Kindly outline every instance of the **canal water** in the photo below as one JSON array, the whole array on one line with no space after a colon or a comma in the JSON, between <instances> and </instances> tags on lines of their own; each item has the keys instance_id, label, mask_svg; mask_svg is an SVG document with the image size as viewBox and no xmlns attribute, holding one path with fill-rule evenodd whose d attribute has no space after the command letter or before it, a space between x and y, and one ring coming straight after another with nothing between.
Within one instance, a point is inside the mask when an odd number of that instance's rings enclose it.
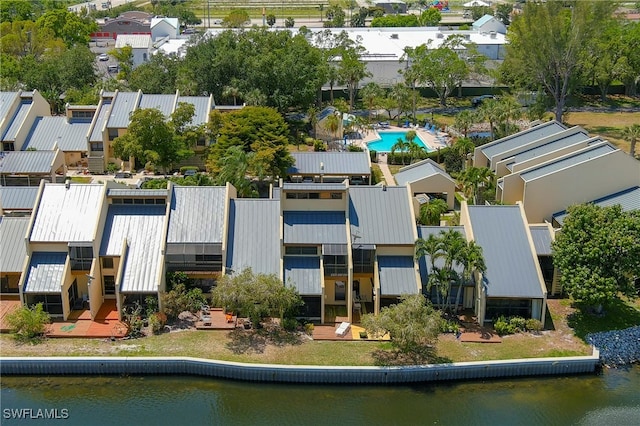
<instances>
[{"instance_id":1,"label":"canal water","mask_svg":"<svg viewBox=\"0 0 640 426\"><path fill-rule=\"evenodd\" d=\"M640 424L640 366L625 370L611 370L597 376L592 375L410 385L402 386L332 386L248 383L193 377L1 377L2 424L127 425L309 425L338 423L348 425L587 425L623 426Z\"/></svg>"}]
</instances>

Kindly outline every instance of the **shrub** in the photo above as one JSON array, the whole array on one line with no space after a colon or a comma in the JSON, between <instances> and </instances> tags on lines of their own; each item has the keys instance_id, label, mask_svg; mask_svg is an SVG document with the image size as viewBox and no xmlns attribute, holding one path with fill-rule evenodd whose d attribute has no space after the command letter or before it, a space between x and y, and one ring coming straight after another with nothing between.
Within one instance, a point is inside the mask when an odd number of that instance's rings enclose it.
<instances>
[{"instance_id":1,"label":"shrub","mask_svg":"<svg viewBox=\"0 0 640 426\"><path fill-rule=\"evenodd\" d=\"M533 319L527 319L526 322L525 327L527 331L534 332L536 333L539 332L543 329L543 325L541 321L531 318Z\"/></svg>"},{"instance_id":2,"label":"shrub","mask_svg":"<svg viewBox=\"0 0 640 426\"><path fill-rule=\"evenodd\" d=\"M177 318L180 313L184 311L188 311L195 313L200 310L202 306L206 304L206 299L203 294L201 289L197 288L193 288L187 291L184 284L181 283L176 285L169 292L162 294L163 302L163 312L170 318Z\"/></svg>"},{"instance_id":3,"label":"shrub","mask_svg":"<svg viewBox=\"0 0 640 426\"><path fill-rule=\"evenodd\" d=\"M313 334L314 328L315 328L313 323L306 323L305 326L305 330L306 334L311 335Z\"/></svg>"},{"instance_id":4,"label":"shrub","mask_svg":"<svg viewBox=\"0 0 640 426\"><path fill-rule=\"evenodd\" d=\"M518 332L525 331L526 320L523 318L518 316L514 316L509 318L509 322L512 327L514 328L514 332Z\"/></svg>"},{"instance_id":5,"label":"shrub","mask_svg":"<svg viewBox=\"0 0 640 426\"><path fill-rule=\"evenodd\" d=\"M158 301L157 297L153 296L147 296L145 299L146 313L146 317L149 318L155 313L159 311L158 306Z\"/></svg>"},{"instance_id":6,"label":"shrub","mask_svg":"<svg viewBox=\"0 0 640 426\"><path fill-rule=\"evenodd\" d=\"M134 306L129 308L125 308L123 312L123 322L127 328L127 336L135 338L144 336L142 329L144 326L144 322L142 318L142 306L137 302L135 302Z\"/></svg>"},{"instance_id":7,"label":"shrub","mask_svg":"<svg viewBox=\"0 0 640 426\"><path fill-rule=\"evenodd\" d=\"M180 167L180 174L184 175L186 171L191 170L199 171L199 168L196 166L182 166L184 167Z\"/></svg>"},{"instance_id":8,"label":"shrub","mask_svg":"<svg viewBox=\"0 0 640 426\"><path fill-rule=\"evenodd\" d=\"M348 145L347 150L349 152L363 152L364 150L362 147L354 145Z\"/></svg>"},{"instance_id":9,"label":"shrub","mask_svg":"<svg viewBox=\"0 0 640 426\"><path fill-rule=\"evenodd\" d=\"M497 334L502 336L503 335L512 334L516 331L514 326L510 323L508 319L503 316L499 316L494 322L494 328Z\"/></svg>"},{"instance_id":10,"label":"shrub","mask_svg":"<svg viewBox=\"0 0 640 426\"><path fill-rule=\"evenodd\" d=\"M282 328L287 331L293 331L297 328L298 324L298 321L294 318L284 318L281 322Z\"/></svg>"},{"instance_id":11,"label":"shrub","mask_svg":"<svg viewBox=\"0 0 640 426\"><path fill-rule=\"evenodd\" d=\"M443 319L441 323L441 325L440 329L441 333L458 333L460 328L458 323L455 321L444 319Z\"/></svg>"},{"instance_id":12,"label":"shrub","mask_svg":"<svg viewBox=\"0 0 640 426\"><path fill-rule=\"evenodd\" d=\"M110 162L109 164L108 162L107 169L106 167L107 172L112 174L118 172L120 168L116 163Z\"/></svg>"},{"instance_id":13,"label":"shrub","mask_svg":"<svg viewBox=\"0 0 640 426\"><path fill-rule=\"evenodd\" d=\"M46 330L46 325L50 323L50 317L48 313L44 311L42 302L30 307L23 306L11 313L5 318L11 328L15 338L19 341L36 343L44 337Z\"/></svg>"},{"instance_id":14,"label":"shrub","mask_svg":"<svg viewBox=\"0 0 640 426\"><path fill-rule=\"evenodd\" d=\"M314 143L314 151L319 152L325 152L327 149L326 143L320 140L316 140Z\"/></svg>"},{"instance_id":15,"label":"shrub","mask_svg":"<svg viewBox=\"0 0 640 426\"><path fill-rule=\"evenodd\" d=\"M156 334L160 333L163 329L165 325L167 320L167 316L163 313L157 312L149 316L149 324L151 328L153 333Z\"/></svg>"},{"instance_id":16,"label":"shrub","mask_svg":"<svg viewBox=\"0 0 640 426\"><path fill-rule=\"evenodd\" d=\"M368 339L368 333L366 331L362 331L358 333L360 334L359 335L360 339Z\"/></svg>"},{"instance_id":17,"label":"shrub","mask_svg":"<svg viewBox=\"0 0 640 426\"><path fill-rule=\"evenodd\" d=\"M377 162L377 151L375 150L371 150L370 153L370 158L372 162Z\"/></svg>"}]
</instances>

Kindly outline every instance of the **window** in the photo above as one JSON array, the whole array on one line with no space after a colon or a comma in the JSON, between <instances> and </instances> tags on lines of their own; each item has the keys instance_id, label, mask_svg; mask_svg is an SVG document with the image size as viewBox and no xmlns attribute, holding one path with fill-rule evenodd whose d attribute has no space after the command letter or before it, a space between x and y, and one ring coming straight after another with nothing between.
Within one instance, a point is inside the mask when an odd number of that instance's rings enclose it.
<instances>
[{"instance_id":1,"label":"window","mask_svg":"<svg viewBox=\"0 0 640 426\"><path fill-rule=\"evenodd\" d=\"M346 300L346 287L344 282L340 281L336 281L335 284L335 300L338 301L342 301Z\"/></svg>"},{"instance_id":2,"label":"window","mask_svg":"<svg viewBox=\"0 0 640 426\"><path fill-rule=\"evenodd\" d=\"M352 253L353 253L353 263L354 273L373 273L374 259L374 250L354 249Z\"/></svg>"},{"instance_id":3,"label":"window","mask_svg":"<svg viewBox=\"0 0 640 426\"><path fill-rule=\"evenodd\" d=\"M332 276L345 276L348 274L347 259L347 255L324 255L323 259L325 275Z\"/></svg>"},{"instance_id":4,"label":"window","mask_svg":"<svg viewBox=\"0 0 640 426\"><path fill-rule=\"evenodd\" d=\"M197 141L196 146L202 147L206 146L206 139L204 138L199 138Z\"/></svg>"},{"instance_id":5,"label":"window","mask_svg":"<svg viewBox=\"0 0 640 426\"><path fill-rule=\"evenodd\" d=\"M330 198L333 199L342 199L342 193L338 192L333 192L330 194Z\"/></svg>"},{"instance_id":6,"label":"window","mask_svg":"<svg viewBox=\"0 0 640 426\"><path fill-rule=\"evenodd\" d=\"M314 255L314 256L318 254L316 246L289 246L285 247L285 254L288 255Z\"/></svg>"},{"instance_id":7,"label":"window","mask_svg":"<svg viewBox=\"0 0 640 426\"><path fill-rule=\"evenodd\" d=\"M108 269L113 269L114 265L113 258L107 257L108 258L103 258L102 261L103 268Z\"/></svg>"},{"instance_id":8,"label":"window","mask_svg":"<svg viewBox=\"0 0 640 426\"><path fill-rule=\"evenodd\" d=\"M79 119L92 119L94 114L93 111L72 111L72 118Z\"/></svg>"},{"instance_id":9,"label":"window","mask_svg":"<svg viewBox=\"0 0 640 426\"><path fill-rule=\"evenodd\" d=\"M103 147L103 143L101 142L91 142L90 147L91 145L91 151L94 151L101 152L104 150Z\"/></svg>"},{"instance_id":10,"label":"window","mask_svg":"<svg viewBox=\"0 0 640 426\"><path fill-rule=\"evenodd\" d=\"M308 192L287 192L286 194L286 198L289 199L320 199L320 193L316 192L306 193Z\"/></svg>"},{"instance_id":11,"label":"window","mask_svg":"<svg viewBox=\"0 0 640 426\"><path fill-rule=\"evenodd\" d=\"M69 249L69 254L71 262L71 270L90 270L93 257L93 248L90 246L71 246Z\"/></svg>"},{"instance_id":12,"label":"window","mask_svg":"<svg viewBox=\"0 0 640 426\"><path fill-rule=\"evenodd\" d=\"M16 282L12 287L8 276L3 276L1 277L0 278L0 293L18 293L19 289Z\"/></svg>"},{"instance_id":13,"label":"window","mask_svg":"<svg viewBox=\"0 0 640 426\"><path fill-rule=\"evenodd\" d=\"M114 295L115 293L115 277L110 275L105 275L103 278L104 290L104 294L107 295Z\"/></svg>"},{"instance_id":14,"label":"window","mask_svg":"<svg viewBox=\"0 0 640 426\"><path fill-rule=\"evenodd\" d=\"M118 137L118 129L116 128L109 128L108 131L108 135L109 141L113 141L114 139Z\"/></svg>"},{"instance_id":15,"label":"window","mask_svg":"<svg viewBox=\"0 0 640 426\"><path fill-rule=\"evenodd\" d=\"M43 303L43 309L50 314L55 315L63 315L62 296L59 294L35 294L27 296L27 305L34 305L39 303Z\"/></svg>"},{"instance_id":16,"label":"window","mask_svg":"<svg viewBox=\"0 0 640 426\"><path fill-rule=\"evenodd\" d=\"M4 142L3 145L3 150L6 151L13 151L15 150L14 143L12 142Z\"/></svg>"}]
</instances>

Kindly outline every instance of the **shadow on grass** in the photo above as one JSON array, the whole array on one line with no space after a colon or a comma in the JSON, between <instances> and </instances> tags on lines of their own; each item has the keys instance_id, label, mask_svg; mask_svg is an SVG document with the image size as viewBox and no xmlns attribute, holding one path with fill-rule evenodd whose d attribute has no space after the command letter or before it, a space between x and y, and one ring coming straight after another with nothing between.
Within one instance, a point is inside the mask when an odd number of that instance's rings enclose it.
<instances>
[{"instance_id":1,"label":"shadow on grass","mask_svg":"<svg viewBox=\"0 0 640 426\"><path fill-rule=\"evenodd\" d=\"M294 332L289 332L281 328L275 327L255 329L248 330L240 329L235 329L229 333L230 340L226 345L227 349L231 350L234 354L263 353L268 345L280 347L298 345L304 341L303 337L298 333Z\"/></svg>"},{"instance_id":2,"label":"shadow on grass","mask_svg":"<svg viewBox=\"0 0 640 426\"><path fill-rule=\"evenodd\" d=\"M545 319L544 330L547 331L555 331L556 327L550 311L547 307L545 314Z\"/></svg>"},{"instance_id":3,"label":"shadow on grass","mask_svg":"<svg viewBox=\"0 0 640 426\"><path fill-rule=\"evenodd\" d=\"M585 309L578 310L568 316L567 321L569 326L574 329L576 336L585 341L586 335L590 333L614 330L620 330L639 325L640 323L640 311L621 300L617 299L604 309L604 315L596 315Z\"/></svg>"},{"instance_id":4,"label":"shadow on grass","mask_svg":"<svg viewBox=\"0 0 640 426\"><path fill-rule=\"evenodd\" d=\"M372 352L372 356L374 360L375 365L380 366L400 366L413 365L432 364L451 363L452 359L436 356L435 347L428 346L426 347L422 347L412 351L406 352L396 349L379 349Z\"/></svg>"}]
</instances>

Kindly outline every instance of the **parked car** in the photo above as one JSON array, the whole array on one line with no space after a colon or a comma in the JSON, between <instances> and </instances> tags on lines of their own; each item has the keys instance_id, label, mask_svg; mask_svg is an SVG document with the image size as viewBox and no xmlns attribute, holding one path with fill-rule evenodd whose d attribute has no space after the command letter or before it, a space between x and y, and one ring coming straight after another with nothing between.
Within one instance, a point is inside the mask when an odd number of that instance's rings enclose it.
<instances>
[{"instance_id":1,"label":"parked car","mask_svg":"<svg viewBox=\"0 0 640 426\"><path fill-rule=\"evenodd\" d=\"M488 95L483 95L476 97L473 98L471 102L474 108L480 106L485 100L492 99L496 99L496 96L487 94Z\"/></svg>"},{"instance_id":2,"label":"parked car","mask_svg":"<svg viewBox=\"0 0 640 426\"><path fill-rule=\"evenodd\" d=\"M108 61L109 59L109 55L107 53L103 53L98 56L99 61Z\"/></svg>"},{"instance_id":3,"label":"parked car","mask_svg":"<svg viewBox=\"0 0 640 426\"><path fill-rule=\"evenodd\" d=\"M119 66L117 65L109 65L108 68L108 72L111 73L117 73L119 70Z\"/></svg>"}]
</instances>

